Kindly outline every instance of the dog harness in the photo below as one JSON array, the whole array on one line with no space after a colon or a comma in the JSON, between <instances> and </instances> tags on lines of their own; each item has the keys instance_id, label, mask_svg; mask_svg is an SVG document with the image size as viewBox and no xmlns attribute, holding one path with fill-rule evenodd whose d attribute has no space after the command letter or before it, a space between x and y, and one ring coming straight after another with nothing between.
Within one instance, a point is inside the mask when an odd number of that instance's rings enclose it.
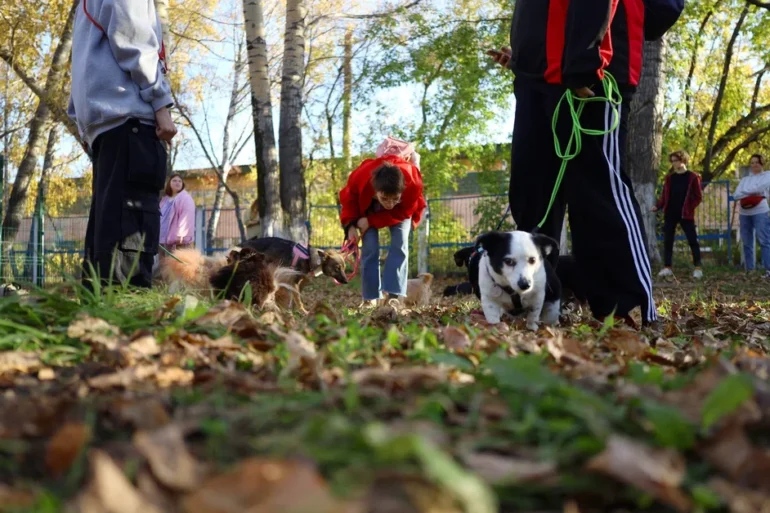
<instances>
[{"instance_id":1,"label":"dog harness","mask_svg":"<svg viewBox=\"0 0 770 513\"><path fill-rule=\"evenodd\" d=\"M303 246L298 243L295 243L292 252L293 257L291 265L292 268L296 268L297 265L300 260L310 260L310 256L309 249Z\"/></svg>"}]
</instances>

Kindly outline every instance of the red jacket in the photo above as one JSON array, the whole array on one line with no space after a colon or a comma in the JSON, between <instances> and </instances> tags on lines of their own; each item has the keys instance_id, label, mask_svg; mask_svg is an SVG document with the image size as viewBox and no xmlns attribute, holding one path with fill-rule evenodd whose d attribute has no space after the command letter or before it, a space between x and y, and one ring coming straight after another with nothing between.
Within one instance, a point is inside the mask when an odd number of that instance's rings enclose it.
<instances>
[{"instance_id":1,"label":"red jacket","mask_svg":"<svg viewBox=\"0 0 770 513\"><path fill-rule=\"evenodd\" d=\"M572 88L595 85L604 77L604 70L609 71L620 85L636 86L641 75L644 40L656 41L676 22L684 8L684 0L516 0L511 25L510 40L512 53L509 65L517 79L523 77Z\"/></svg>"},{"instance_id":2,"label":"red jacket","mask_svg":"<svg viewBox=\"0 0 770 513\"><path fill-rule=\"evenodd\" d=\"M696 173L688 170L689 178L688 189L685 198L683 208L681 214L682 219L689 220L694 220L695 209L699 206L702 201L702 189L700 176ZM662 196L657 203L657 208L664 211L667 215L668 213L670 194L670 180L672 175L670 172L665 179Z\"/></svg>"},{"instance_id":3,"label":"red jacket","mask_svg":"<svg viewBox=\"0 0 770 513\"><path fill-rule=\"evenodd\" d=\"M366 217L370 226L376 229L392 226L407 219L412 219L414 228L420 221L424 210L427 205L423 195L423 183L421 173L417 167L399 157L392 155L388 155L377 159L368 159L361 163L350 175L346 186L340 191L339 196L341 207L340 217L343 227L348 227L362 217ZM399 167L405 177L405 189L402 194L400 203L391 210L382 209L378 212L367 212L375 199L375 192L371 182L372 173L385 162L389 162Z\"/></svg>"}]
</instances>

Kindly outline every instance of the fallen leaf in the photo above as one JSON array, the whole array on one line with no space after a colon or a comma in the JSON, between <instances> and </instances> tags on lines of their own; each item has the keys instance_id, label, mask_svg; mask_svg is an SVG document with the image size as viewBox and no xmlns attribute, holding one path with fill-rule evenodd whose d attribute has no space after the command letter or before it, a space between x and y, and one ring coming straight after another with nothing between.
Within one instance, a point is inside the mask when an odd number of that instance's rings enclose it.
<instances>
[{"instance_id":1,"label":"fallen leaf","mask_svg":"<svg viewBox=\"0 0 770 513\"><path fill-rule=\"evenodd\" d=\"M100 375L88 380L89 386L98 389L106 389L116 387L122 387L127 388L135 383L143 381L155 375L158 371L158 366L155 364L144 364L124 369L114 373Z\"/></svg>"},{"instance_id":2,"label":"fallen leaf","mask_svg":"<svg viewBox=\"0 0 770 513\"><path fill-rule=\"evenodd\" d=\"M662 502L671 506L680 511L690 511L691 501L679 488L685 473L685 462L681 455L672 450L654 449L636 441L619 435L613 435L609 438L605 450L587 463L587 469L606 475L647 492Z\"/></svg>"},{"instance_id":3,"label":"fallen leaf","mask_svg":"<svg viewBox=\"0 0 770 513\"><path fill-rule=\"evenodd\" d=\"M373 368L367 368L354 371L351 375L351 381L361 387L379 387L390 391L397 390L416 390L433 388L447 381L448 372L434 367L422 366L424 367L397 367L386 371L381 369Z\"/></svg>"},{"instance_id":4,"label":"fallen leaf","mask_svg":"<svg viewBox=\"0 0 770 513\"><path fill-rule=\"evenodd\" d=\"M137 487L141 494L151 503L165 513L174 513L178 511L177 505L179 500L176 493L166 488L161 487L156 481L148 469L141 469L136 478Z\"/></svg>"},{"instance_id":5,"label":"fallen leaf","mask_svg":"<svg viewBox=\"0 0 770 513\"><path fill-rule=\"evenodd\" d=\"M302 335L296 331L292 331L283 337L289 353L289 357L287 365L282 374L287 375L295 374L299 370L305 369L311 373L314 379L318 377L320 369L317 369L318 365L318 354L314 344L308 340Z\"/></svg>"},{"instance_id":6,"label":"fallen leaf","mask_svg":"<svg viewBox=\"0 0 770 513\"><path fill-rule=\"evenodd\" d=\"M507 485L525 482L541 482L557 476L557 464L549 461L535 461L522 459L490 453L469 452L461 455L462 460L469 469L476 473L488 483L494 485Z\"/></svg>"},{"instance_id":7,"label":"fallen leaf","mask_svg":"<svg viewBox=\"0 0 770 513\"><path fill-rule=\"evenodd\" d=\"M461 350L469 348L472 345L469 337L465 332L454 326L446 326L442 331L442 339L447 348L455 350Z\"/></svg>"},{"instance_id":8,"label":"fallen leaf","mask_svg":"<svg viewBox=\"0 0 770 513\"><path fill-rule=\"evenodd\" d=\"M33 352L19 351L6 351L0 353L0 375L9 372L27 373L34 372L43 367L43 365L37 353Z\"/></svg>"},{"instance_id":9,"label":"fallen leaf","mask_svg":"<svg viewBox=\"0 0 770 513\"><path fill-rule=\"evenodd\" d=\"M398 312L395 306L391 304L384 304L375 308L370 315L371 318L374 322L386 324L396 322L398 318Z\"/></svg>"},{"instance_id":10,"label":"fallen leaf","mask_svg":"<svg viewBox=\"0 0 770 513\"><path fill-rule=\"evenodd\" d=\"M649 346L638 333L623 329L613 328L608 331L604 343L614 352L627 359L638 359L643 355L648 352Z\"/></svg>"},{"instance_id":11,"label":"fallen leaf","mask_svg":"<svg viewBox=\"0 0 770 513\"><path fill-rule=\"evenodd\" d=\"M38 373L38 380L43 381L50 381L55 379L56 375L53 369L49 368L42 368Z\"/></svg>"},{"instance_id":12,"label":"fallen leaf","mask_svg":"<svg viewBox=\"0 0 770 513\"><path fill-rule=\"evenodd\" d=\"M47 469L56 477L59 477L66 473L73 465L78 456L91 439L91 430L87 425L80 423L67 423L60 428L54 435L48 443L45 460Z\"/></svg>"},{"instance_id":13,"label":"fallen leaf","mask_svg":"<svg viewBox=\"0 0 770 513\"><path fill-rule=\"evenodd\" d=\"M310 314L314 317L318 315L324 315L335 323L339 324L342 320L338 311L332 308L327 302L323 301L317 301Z\"/></svg>"},{"instance_id":14,"label":"fallen leaf","mask_svg":"<svg viewBox=\"0 0 770 513\"><path fill-rule=\"evenodd\" d=\"M165 408L159 400L155 398L150 398L142 400L120 399L111 405L110 411L114 413L118 419L131 425L138 430L153 430L169 424L171 420Z\"/></svg>"},{"instance_id":15,"label":"fallen leaf","mask_svg":"<svg viewBox=\"0 0 770 513\"><path fill-rule=\"evenodd\" d=\"M10 486L0 483L0 511L19 509L25 509L32 508L35 504L37 500L36 494L29 490L13 488Z\"/></svg>"},{"instance_id":16,"label":"fallen leaf","mask_svg":"<svg viewBox=\"0 0 770 513\"><path fill-rule=\"evenodd\" d=\"M121 333L119 329L102 319L93 317L81 313L70 325L67 330L67 336L70 338L80 340L86 343L99 345L109 350L117 350L120 346Z\"/></svg>"},{"instance_id":17,"label":"fallen leaf","mask_svg":"<svg viewBox=\"0 0 770 513\"><path fill-rule=\"evenodd\" d=\"M71 397L62 397L43 395L39 395L31 397L0 396L0 439L10 439L24 437L36 437L52 435L63 422L73 404Z\"/></svg>"},{"instance_id":18,"label":"fallen leaf","mask_svg":"<svg viewBox=\"0 0 770 513\"><path fill-rule=\"evenodd\" d=\"M78 513L164 513L143 496L128 480L121 470L107 454L100 450L92 450L89 456L92 477L88 486L75 500Z\"/></svg>"},{"instance_id":19,"label":"fallen leaf","mask_svg":"<svg viewBox=\"0 0 770 513\"><path fill-rule=\"evenodd\" d=\"M369 489L362 508L367 513L463 513L467 512L451 493L447 493L446 489L419 475L384 473L377 476Z\"/></svg>"},{"instance_id":20,"label":"fallen leaf","mask_svg":"<svg viewBox=\"0 0 770 513\"><path fill-rule=\"evenodd\" d=\"M150 332L142 332L137 334L128 344L127 349L136 357L147 357L156 355L161 352L156 339Z\"/></svg>"},{"instance_id":21,"label":"fallen leaf","mask_svg":"<svg viewBox=\"0 0 770 513\"><path fill-rule=\"evenodd\" d=\"M770 482L767 478L770 473L770 450L753 446L740 423L734 420L708 440L699 446L698 452L716 468L728 475L732 479L742 484L763 488L763 489L770 492Z\"/></svg>"},{"instance_id":22,"label":"fallen leaf","mask_svg":"<svg viewBox=\"0 0 770 513\"><path fill-rule=\"evenodd\" d=\"M242 462L233 470L207 480L183 500L183 512L188 513L336 513L342 510L341 506L331 495L327 485L316 471L310 466L302 462L252 458Z\"/></svg>"},{"instance_id":23,"label":"fallen leaf","mask_svg":"<svg viewBox=\"0 0 770 513\"><path fill-rule=\"evenodd\" d=\"M727 481L721 478L713 478L708 482L709 487L726 501L730 508L731 513L770 513L770 495L738 486Z\"/></svg>"},{"instance_id":24,"label":"fallen leaf","mask_svg":"<svg viewBox=\"0 0 770 513\"><path fill-rule=\"evenodd\" d=\"M174 424L170 424L153 431L140 431L135 434L133 441L136 448L148 461L153 474L160 483L175 490L184 491L191 491L200 483L202 476L202 470L200 465L187 450L182 432L179 427Z\"/></svg>"},{"instance_id":25,"label":"fallen leaf","mask_svg":"<svg viewBox=\"0 0 770 513\"><path fill-rule=\"evenodd\" d=\"M704 404L712 393L729 373L725 363L717 361L704 370L698 373L692 382L684 388L667 392L663 397L664 402L676 407L690 422L700 425L703 418ZM748 400L743 403L727 417L722 417L722 422L729 423L732 417L740 418L740 423L754 422L761 418L761 413L753 400Z\"/></svg>"},{"instance_id":26,"label":"fallen leaf","mask_svg":"<svg viewBox=\"0 0 770 513\"><path fill-rule=\"evenodd\" d=\"M179 368L180 367L163 367L155 374L156 381L159 387L163 388L167 388L173 385L179 386L188 385L192 383L194 379L194 375L193 371Z\"/></svg>"}]
</instances>

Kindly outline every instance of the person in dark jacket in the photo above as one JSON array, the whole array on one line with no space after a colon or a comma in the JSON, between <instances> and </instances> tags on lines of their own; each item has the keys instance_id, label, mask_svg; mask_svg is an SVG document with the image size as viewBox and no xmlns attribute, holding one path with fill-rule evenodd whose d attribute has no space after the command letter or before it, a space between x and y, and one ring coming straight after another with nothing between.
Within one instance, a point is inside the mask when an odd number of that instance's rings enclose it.
<instances>
[{"instance_id":1,"label":"person in dark jacket","mask_svg":"<svg viewBox=\"0 0 770 513\"><path fill-rule=\"evenodd\" d=\"M582 135L582 150L569 164L555 202L540 232L559 241L565 210L569 206L573 253L580 273L586 278L588 300L594 317L601 319L613 314L629 324L635 325L628 313L641 305L643 325L657 320L652 290L651 272L640 210L629 179L623 170L629 105L641 74L643 41L659 39L675 23L684 7L684 0L516 0L511 29L511 47L489 52L496 62L512 70L515 76L516 107L512 146L509 197L511 212L519 230L533 231L545 214L561 164L555 152L552 118L562 96L568 88L580 99L603 95L602 81L607 71L616 79L623 101L616 107L605 101L586 102L580 119L582 128L603 131L606 135ZM568 109L563 107L556 124L556 132L562 147L566 147L573 124Z\"/></svg>"},{"instance_id":2,"label":"person in dark jacket","mask_svg":"<svg viewBox=\"0 0 770 513\"><path fill-rule=\"evenodd\" d=\"M662 195L656 205L652 210L656 212L662 209L664 213L664 268L659 272L658 277L666 277L673 276L672 265L672 257L675 233L677 225L681 226L685 234L691 249L695 269L692 276L696 279L701 279L703 275L701 268L701 256L694 218L696 209L702 201L702 188L700 178L698 174L687 169L689 156L685 151L680 150L670 154L669 158L673 171L667 175L665 179Z\"/></svg>"}]
</instances>

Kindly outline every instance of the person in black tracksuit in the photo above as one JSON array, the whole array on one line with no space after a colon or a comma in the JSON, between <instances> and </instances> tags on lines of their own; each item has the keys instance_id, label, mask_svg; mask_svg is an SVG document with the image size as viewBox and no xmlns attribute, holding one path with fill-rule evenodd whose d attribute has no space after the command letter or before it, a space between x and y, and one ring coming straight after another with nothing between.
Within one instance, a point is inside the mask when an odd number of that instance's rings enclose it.
<instances>
[{"instance_id":1,"label":"person in black tracksuit","mask_svg":"<svg viewBox=\"0 0 770 513\"><path fill-rule=\"evenodd\" d=\"M656 320L650 267L640 210L629 179L623 171L629 104L641 74L643 40L658 40L677 20L683 9L684 0L516 0L511 29L511 47L489 52L498 63L511 69L515 76L516 109L512 145L509 198L512 215L519 230L533 231L544 216L561 163L555 152L552 128L552 118L558 102L568 87L580 98L604 95L601 81L607 71L617 80L623 101L617 109L620 118L618 126L613 130L613 110L608 102L588 102L581 116L582 127L610 132L602 136L582 135L582 152L569 163L555 203L540 232L559 241L564 214L568 205L574 258L587 287L586 295L594 317L602 319L612 314L633 325L628 312L641 305L643 325ZM556 129L562 148L566 147L573 123L565 104L560 111Z\"/></svg>"},{"instance_id":2,"label":"person in black tracksuit","mask_svg":"<svg viewBox=\"0 0 770 513\"><path fill-rule=\"evenodd\" d=\"M664 211L664 267L657 276L662 277L673 276L672 265L674 239L677 225L681 226L685 234L691 249L695 270L692 276L697 279L702 279L701 258L695 223L695 211L702 201L702 188L700 178L698 174L687 169L689 157L687 153L681 150L672 153L669 157L673 170L665 178L662 196L653 209L654 213L661 209Z\"/></svg>"}]
</instances>

